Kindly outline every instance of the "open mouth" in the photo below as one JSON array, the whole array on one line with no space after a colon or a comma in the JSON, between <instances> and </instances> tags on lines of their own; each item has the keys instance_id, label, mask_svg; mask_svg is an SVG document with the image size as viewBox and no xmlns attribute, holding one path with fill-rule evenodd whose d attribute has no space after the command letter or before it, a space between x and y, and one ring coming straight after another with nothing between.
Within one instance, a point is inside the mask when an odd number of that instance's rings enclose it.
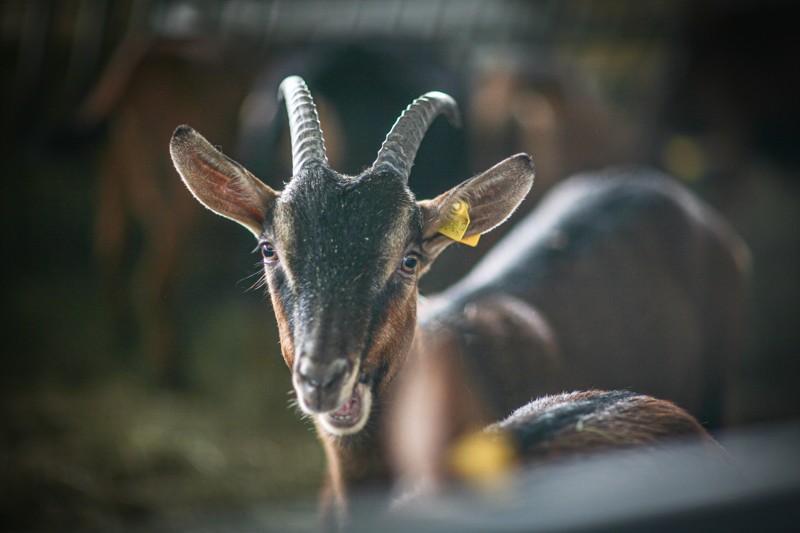
<instances>
[{"instance_id":1,"label":"open mouth","mask_svg":"<svg viewBox=\"0 0 800 533\"><path fill-rule=\"evenodd\" d=\"M317 417L324 429L330 433L336 435L347 435L355 433L361 430L364 426L369 416L371 405L371 392L368 386L363 383L357 383L350 398L339 408L330 412L318 415Z\"/></svg>"}]
</instances>

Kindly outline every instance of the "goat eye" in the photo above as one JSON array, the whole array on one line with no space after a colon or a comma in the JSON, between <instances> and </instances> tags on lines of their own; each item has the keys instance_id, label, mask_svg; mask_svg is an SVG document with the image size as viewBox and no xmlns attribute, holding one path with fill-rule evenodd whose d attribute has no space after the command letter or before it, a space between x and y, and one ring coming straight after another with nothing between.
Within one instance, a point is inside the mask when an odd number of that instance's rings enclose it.
<instances>
[{"instance_id":1,"label":"goat eye","mask_svg":"<svg viewBox=\"0 0 800 533\"><path fill-rule=\"evenodd\" d=\"M271 264L277 261L278 257L277 251L273 245L268 242L263 242L260 246L262 256L264 264Z\"/></svg>"},{"instance_id":2,"label":"goat eye","mask_svg":"<svg viewBox=\"0 0 800 533\"><path fill-rule=\"evenodd\" d=\"M414 254L409 254L402 259L400 267L403 272L410 274L415 272L418 265L419 259Z\"/></svg>"}]
</instances>

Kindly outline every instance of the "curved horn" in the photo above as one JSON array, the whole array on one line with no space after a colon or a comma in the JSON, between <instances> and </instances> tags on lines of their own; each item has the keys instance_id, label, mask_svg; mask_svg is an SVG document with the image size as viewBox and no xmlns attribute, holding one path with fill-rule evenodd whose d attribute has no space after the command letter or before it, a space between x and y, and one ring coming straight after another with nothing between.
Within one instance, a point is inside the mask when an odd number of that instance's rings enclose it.
<instances>
[{"instance_id":1,"label":"curved horn","mask_svg":"<svg viewBox=\"0 0 800 533\"><path fill-rule=\"evenodd\" d=\"M373 171L388 170L400 175L404 181L408 179L413 162L423 137L431 124L439 114L445 114L451 123L456 127L460 126L460 116L457 104L453 98L443 92L433 91L422 95L409 105L397 120L384 142L372 167Z\"/></svg>"},{"instance_id":2,"label":"curved horn","mask_svg":"<svg viewBox=\"0 0 800 533\"><path fill-rule=\"evenodd\" d=\"M306 84L303 79L297 76L289 76L281 82L278 92L278 100L285 100L287 109L291 138L293 165L293 175L297 175L303 166L312 161L327 164L327 159L323 137L315 104Z\"/></svg>"}]
</instances>

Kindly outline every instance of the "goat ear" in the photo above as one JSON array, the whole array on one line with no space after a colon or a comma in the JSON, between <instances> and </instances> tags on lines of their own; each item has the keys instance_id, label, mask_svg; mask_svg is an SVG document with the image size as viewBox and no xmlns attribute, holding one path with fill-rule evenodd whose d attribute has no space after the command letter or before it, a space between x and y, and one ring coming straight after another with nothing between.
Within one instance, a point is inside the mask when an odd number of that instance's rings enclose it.
<instances>
[{"instance_id":1,"label":"goat ear","mask_svg":"<svg viewBox=\"0 0 800 533\"><path fill-rule=\"evenodd\" d=\"M426 253L432 258L453 242L463 242L474 245L478 236L488 232L504 222L515 210L532 188L534 177L534 166L531 157L526 154L518 154L503 161L481 174L462 183L432 200L421 201L420 206L423 216L423 246ZM453 235L452 228L458 233L464 232L460 237Z\"/></svg>"},{"instance_id":2,"label":"goat ear","mask_svg":"<svg viewBox=\"0 0 800 533\"><path fill-rule=\"evenodd\" d=\"M261 234L265 213L280 194L259 180L242 166L223 154L192 128L182 125L175 130L170 143L170 152L175 167L186 185L198 201L216 213L239 223L249 230L258 238Z\"/></svg>"}]
</instances>

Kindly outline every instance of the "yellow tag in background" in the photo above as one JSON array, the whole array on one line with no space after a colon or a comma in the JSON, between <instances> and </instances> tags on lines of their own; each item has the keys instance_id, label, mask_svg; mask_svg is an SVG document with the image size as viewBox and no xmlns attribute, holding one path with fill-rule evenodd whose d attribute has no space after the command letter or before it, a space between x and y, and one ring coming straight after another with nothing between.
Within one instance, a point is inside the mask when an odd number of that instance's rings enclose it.
<instances>
[{"instance_id":1,"label":"yellow tag in background","mask_svg":"<svg viewBox=\"0 0 800 533\"><path fill-rule=\"evenodd\" d=\"M456 241L473 247L477 245L480 238L480 233L466 238L464 236L470 224L470 220L468 212L468 206L466 202L461 201L457 201L452 204L447 218L438 232Z\"/></svg>"},{"instance_id":2,"label":"yellow tag in background","mask_svg":"<svg viewBox=\"0 0 800 533\"><path fill-rule=\"evenodd\" d=\"M504 477L511 472L517 464L517 453L514 445L510 438L501 432L495 432L489 433L481 431L474 433L470 433L459 438L448 451L447 460L448 467L458 478L486 488L490 488L498 482L505 481Z\"/></svg>"}]
</instances>

